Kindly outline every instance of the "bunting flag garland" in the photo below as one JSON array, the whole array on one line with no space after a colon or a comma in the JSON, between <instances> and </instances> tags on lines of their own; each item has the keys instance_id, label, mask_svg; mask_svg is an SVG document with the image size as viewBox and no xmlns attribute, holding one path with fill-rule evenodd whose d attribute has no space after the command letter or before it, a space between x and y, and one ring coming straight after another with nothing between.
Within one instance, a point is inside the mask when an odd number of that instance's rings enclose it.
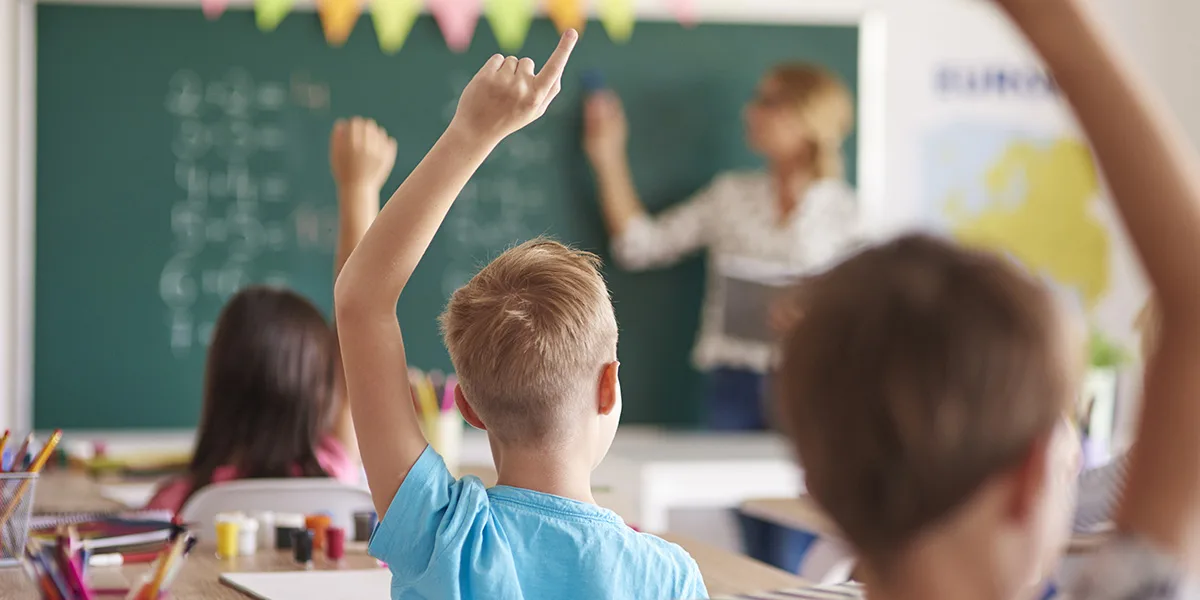
<instances>
[{"instance_id":1,"label":"bunting flag garland","mask_svg":"<svg viewBox=\"0 0 1200 600\"><path fill-rule=\"evenodd\" d=\"M223 13L226 10L229 0L202 0L201 6L203 13L208 20L217 20Z\"/></svg>"},{"instance_id":2,"label":"bunting flag garland","mask_svg":"<svg viewBox=\"0 0 1200 600\"><path fill-rule=\"evenodd\" d=\"M267 32L274 31L291 10L293 5L293 0L255 0L255 9L256 23L259 29L263 31Z\"/></svg>"},{"instance_id":3,"label":"bunting flag garland","mask_svg":"<svg viewBox=\"0 0 1200 600\"><path fill-rule=\"evenodd\" d=\"M574 29L579 32L583 31L586 19L582 0L547 0L547 11L550 18L560 33L568 29Z\"/></svg>"},{"instance_id":4,"label":"bunting flag garland","mask_svg":"<svg viewBox=\"0 0 1200 600\"><path fill-rule=\"evenodd\" d=\"M464 52L469 48L481 15L485 16L501 49L508 53L517 53L524 45L538 6L543 0L315 0L325 38L331 46L343 46L353 31L365 6L369 5L376 36L382 52L395 55L404 46L425 4L434 17L449 48L456 52ZM598 17L611 40L616 43L626 43L632 36L636 23L638 0L596 0ZM582 32L587 23L589 0L544 0L546 12L559 33L571 28ZM257 28L265 32L274 31L293 9L295 0L253 0ZM700 22L696 0L664 0L676 20L685 27L694 27ZM205 17L215 21L226 11L231 0L199 0Z\"/></svg>"},{"instance_id":5,"label":"bunting flag garland","mask_svg":"<svg viewBox=\"0 0 1200 600\"><path fill-rule=\"evenodd\" d=\"M636 13L633 0L601 0L599 8L599 18L611 40L617 43L624 43L631 38L635 22Z\"/></svg>"},{"instance_id":6,"label":"bunting flag garland","mask_svg":"<svg viewBox=\"0 0 1200 600\"><path fill-rule=\"evenodd\" d=\"M402 48L420 12L421 6L420 0L373 0L371 7L372 17L377 39L381 50L388 54L395 54Z\"/></svg>"},{"instance_id":7,"label":"bunting flag garland","mask_svg":"<svg viewBox=\"0 0 1200 600\"><path fill-rule=\"evenodd\" d=\"M535 0L486 0L485 9L485 15L500 46L505 52L514 53L520 50L524 43L532 21L535 9Z\"/></svg>"},{"instance_id":8,"label":"bunting flag garland","mask_svg":"<svg viewBox=\"0 0 1200 600\"><path fill-rule=\"evenodd\" d=\"M695 0L668 0L671 12L680 23L685 27L695 27L698 21L698 16L696 11Z\"/></svg>"},{"instance_id":9,"label":"bunting flag garland","mask_svg":"<svg viewBox=\"0 0 1200 600\"><path fill-rule=\"evenodd\" d=\"M344 44L353 30L361 13L361 0L319 0L318 11L325 37L328 43L336 48Z\"/></svg>"},{"instance_id":10,"label":"bunting flag garland","mask_svg":"<svg viewBox=\"0 0 1200 600\"><path fill-rule=\"evenodd\" d=\"M480 0L428 0L428 6L440 28L449 48L456 52L463 52L469 48L481 11Z\"/></svg>"}]
</instances>

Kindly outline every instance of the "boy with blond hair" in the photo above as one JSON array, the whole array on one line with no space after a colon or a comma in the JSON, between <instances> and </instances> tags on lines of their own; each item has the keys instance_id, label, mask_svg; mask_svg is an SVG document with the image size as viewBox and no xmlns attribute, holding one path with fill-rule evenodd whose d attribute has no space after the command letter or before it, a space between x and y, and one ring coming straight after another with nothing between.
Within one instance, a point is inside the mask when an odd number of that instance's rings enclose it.
<instances>
[{"instance_id":1,"label":"boy with blond hair","mask_svg":"<svg viewBox=\"0 0 1200 600\"><path fill-rule=\"evenodd\" d=\"M801 304L805 317L785 341L779 404L805 472L809 493L832 517L859 555L866 596L871 600L1012 600L1037 594L1036 585L1058 560L1067 534L1079 445L1065 417L1074 405L1083 368L1082 344L1044 285L1001 258L923 236L910 236L862 252L812 282ZM1042 54L1093 145L1116 206L1155 291L1161 326L1146 368L1142 417L1129 461L1128 483L1114 517L1118 533L1095 554L1065 595L1076 600L1165 600L1197 597L1185 578L1184 561L1197 550L1196 524L1200 521L1200 380L1200 269L1200 160L1145 87L1108 44L1085 0L997 0Z\"/></svg>"},{"instance_id":2,"label":"boy with blond hair","mask_svg":"<svg viewBox=\"0 0 1200 600\"><path fill-rule=\"evenodd\" d=\"M488 490L473 476L456 481L422 436L410 397L405 352L395 310L396 302L458 193L500 140L541 116L560 89L560 79L578 35L569 30L538 75L531 60L494 55L465 88L450 127L395 193L351 257L336 284L335 304L350 401L364 466L381 521L370 542L369 551L391 568L393 598L699 598L707 595L695 562L679 547L627 527L615 513L594 505L589 477L612 443L621 409L617 356L617 324L596 257L547 240L533 240L502 254L453 295L442 319L445 339L460 382L455 402L469 424L487 431L498 473L498 485Z\"/></svg>"}]
</instances>

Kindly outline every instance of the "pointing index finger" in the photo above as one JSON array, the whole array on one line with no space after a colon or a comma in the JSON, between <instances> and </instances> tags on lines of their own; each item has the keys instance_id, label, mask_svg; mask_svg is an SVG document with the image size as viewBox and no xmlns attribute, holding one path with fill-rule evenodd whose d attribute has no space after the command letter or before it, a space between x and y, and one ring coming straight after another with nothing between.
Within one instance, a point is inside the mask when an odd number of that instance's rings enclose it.
<instances>
[{"instance_id":1,"label":"pointing index finger","mask_svg":"<svg viewBox=\"0 0 1200 600\"><path fill-rule=\"evenodd\" d=\"M568 29L562 36L557 47L536 77L535 81L538 88L544 91L551 89L555 82L559 80L564 72L569 58L578 39L578 33L573 29Z\"/></svg>"}]
</instances>

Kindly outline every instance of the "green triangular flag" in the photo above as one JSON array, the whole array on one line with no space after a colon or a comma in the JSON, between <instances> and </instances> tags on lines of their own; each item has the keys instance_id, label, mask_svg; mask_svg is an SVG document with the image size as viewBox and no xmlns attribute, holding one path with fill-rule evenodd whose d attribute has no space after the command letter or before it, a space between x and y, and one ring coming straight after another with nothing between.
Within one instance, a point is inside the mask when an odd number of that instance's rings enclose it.
<instances>
[{"instance_id":1,"label":"green triangular flag","mask_svg":"<svg viewBox=\"0 0 1200 600\"><path fill-rule=\"evenodd\" d=\"M273 31L289 13L292 8L294 0L255 0L255 9L256 23L259 29L266 32Z\"/></svg>"},{"instance_id":2,"label":"green triangular flag","mask_svg":"<svg viewBox=\"0 0 1200 600\"><path fill-rule=\"evenodd\" d=\"M535 9L535 0L487 0L485 7L485 15L498 42L500 47L507 52L514 53L522 48L528 33Z\"/></svg>"},{"instance_id":3,"label":"green triangular flag","mask_svg":"<svg viewBox=\"0 0 1200 600\"><path fill-rule=\"evenodd\" d=\"M636 13L633 0L601 0L599 11L599 17L610 39L618 43L626 42L631 38L634 27Z\"/></svg>"},{"instance_id":4,"label":"green triangular flag","mask_svg":"<svg viewBox=\"0 0 1200 600\"><path fill-rule=\"evenodd\" d=\"M373 0L371 8L373 22L378 42L381 50L388 54L395 54L402 48L420 12L421 6L420 0Z\"/></svg>"}]
</instances>

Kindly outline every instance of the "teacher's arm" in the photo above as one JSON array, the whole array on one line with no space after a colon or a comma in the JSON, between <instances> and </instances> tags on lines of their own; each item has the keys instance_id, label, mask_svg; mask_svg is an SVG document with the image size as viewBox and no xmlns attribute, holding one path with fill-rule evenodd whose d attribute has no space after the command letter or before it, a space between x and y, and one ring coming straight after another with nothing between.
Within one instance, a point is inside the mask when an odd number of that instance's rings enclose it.
<instances>
[{"instance_id":1,"label":"teacher's arm","mask_svg":"<svg viewBox=\"0 0 1200 600\"><path fill-rule=\"evenodd\" d=\"M592 94L585 102L584 148L594 171L603 216L612 241L612 253L618 265L630 270L643 270L670 265L703 248L708 240L709 225L715 202L714 186L656 217L650 217L640 199L632 177L627 152L628 126L619 98L609 90Z\"/></svg>"}]
</instances>

